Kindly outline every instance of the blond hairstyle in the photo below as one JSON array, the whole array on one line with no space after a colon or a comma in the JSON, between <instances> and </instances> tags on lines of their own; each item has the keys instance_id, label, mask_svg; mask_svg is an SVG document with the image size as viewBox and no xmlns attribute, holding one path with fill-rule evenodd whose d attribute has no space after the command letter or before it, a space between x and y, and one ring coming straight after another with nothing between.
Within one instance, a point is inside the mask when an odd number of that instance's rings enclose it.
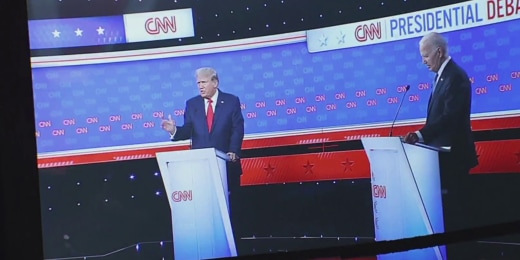
<instances>
[{"instance_id":1,"label":"blond hairstyle","mask_svg":"<svg viewBox=\"0 0 520 260\"><path fill-rule=\"evenodd\" d=\"M210 67L203 67L197 69L195 74L196 77L201 76L205 76L209 77L212 81L216 81L219 82L218 75L215 69L214 69Z\"/></svg>"}]
</instances>

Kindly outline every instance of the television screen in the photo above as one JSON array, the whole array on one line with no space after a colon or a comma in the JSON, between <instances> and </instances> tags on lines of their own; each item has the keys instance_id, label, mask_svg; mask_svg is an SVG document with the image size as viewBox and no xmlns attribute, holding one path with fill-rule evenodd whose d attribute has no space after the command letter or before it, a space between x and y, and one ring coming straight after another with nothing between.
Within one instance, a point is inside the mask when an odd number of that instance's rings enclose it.
<instances>
[{"instance_id":1,"label":"television screen","mask_svg":"<svg viewBox=\"0 0 520 260\"><path fill-rule=\"evenodd\" d=\"M520 41L519 7L510 2L473 0L459 3L440 2L435 6L404 1L399 3L376 2L368 4L340 3L322 6L312 2L274 1L222 4L183 1L163 3L141 1L29 2L29 27L41 192L45 258L96 256L119 259L140 255L170 259L175 255L170 201L156 154L188 150L192 144L190 140L173 142L161 126L162 120L171 116L179 126L185 123L186 101L199 94L195 72L200 67L212 67L218 72L219 90L238 96L245 129L241 160L240 198L237 205L239 221L232 226L241 231L234 237L239 255L288 251L376 241L380 225L394 225L381 220L401 216L389 209L382 218L375 205L396 194L406 195L374 181L374 172L361 139L400 136L419 129L424 124L435 76L423 63L418 41L428 32L437 31L447 38L450 57L467 72L471 85L471 122L479 163L471 172L465 193L470 194L469 209L474 218L467 225L485 225L518 218L518 210L506 206L514 200L504 190L514 189L520 162L520 94L518 89L520 48L516 43ZM431 227L430 233L445 232L442 219L433 220L411 205L410 213ZM414 233L392 233L393 239L404 238ZM385 159L383 168L391 169L392 159ZM412 225L409 219L396 226ZM427 202L422 198L413 205Z\"/></svg>"}]
</instances>

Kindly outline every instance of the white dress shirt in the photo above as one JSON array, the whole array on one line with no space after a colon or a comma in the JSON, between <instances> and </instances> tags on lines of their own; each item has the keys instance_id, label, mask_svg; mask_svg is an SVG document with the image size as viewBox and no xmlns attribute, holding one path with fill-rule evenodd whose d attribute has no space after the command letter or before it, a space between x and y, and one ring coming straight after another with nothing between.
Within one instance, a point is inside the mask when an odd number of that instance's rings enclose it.
<instances>
[{"instance_id":1,"label":"white dress shirt","mask_svg":"<svg viewBox=\"0 0 520 260\"><path fill-rule=\"evenodd\" d=\"M210 99L212 100L212 105L213 111L215 114L216 108L216 104L218 99L218 95L219 93L218 88L215 93ZM204 99L205 107L205 113L207 116L207 113L209 105L209 99L208 101L205 97ZM170 138L172 141L174 137L176 132L177 128L175 127L173 134L170 134Z\"/></svg>"},{"instance_id":2,"label":"white dress shirt","mask_svg":"<svg viewBox=\"0 0 520 260\"><path fill-rule=\"evenodd\" d=\"M213 112L215 113L216 104L218 99L219 92L218 89L217 89L214 95L210 99L212 100L212 104ZM205 110L207 116L207 114L209 103L209 99L208 101L205 97L204 102L205 100Z\"/></svg>"}]
</instances>

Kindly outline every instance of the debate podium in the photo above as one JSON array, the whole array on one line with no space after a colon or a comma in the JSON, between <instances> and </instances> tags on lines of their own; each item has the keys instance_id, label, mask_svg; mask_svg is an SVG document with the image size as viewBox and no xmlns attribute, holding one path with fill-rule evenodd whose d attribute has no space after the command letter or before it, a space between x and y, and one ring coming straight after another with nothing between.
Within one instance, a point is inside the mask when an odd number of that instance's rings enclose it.
<instances>
[{"instance_id":1,"label":"debate podium","mask_svg":"<svg viewBox=\"0 0 520 260\"><path fill-rule=\"evenodd\" d=\"M237 254L230 220L226 163L229 158L226 154L213 148L198 149L157 153L156 156L171 210L174 253L174 258L182 260L218 258L236 256Z\"/></svg>"},{"instance_id":2,"label":"debate podium","mask_svg":"<svg viewBox=\"0 0 520 260\"><path fill-rule=\"evenodd\" d=\"M372 137L361 139L365 151L369 159L371 171L371 183L375 234L376 241L391 240L421 236L444 232L444 225L438 153L450 151L446 148L437 148L418 143L414 145L403 143L400 137ZM379 260L391 260L419 259L423 260L434 259L447 260L445 245L440 247L426 248L377 256Z\"/></svg>"}]
</instances>

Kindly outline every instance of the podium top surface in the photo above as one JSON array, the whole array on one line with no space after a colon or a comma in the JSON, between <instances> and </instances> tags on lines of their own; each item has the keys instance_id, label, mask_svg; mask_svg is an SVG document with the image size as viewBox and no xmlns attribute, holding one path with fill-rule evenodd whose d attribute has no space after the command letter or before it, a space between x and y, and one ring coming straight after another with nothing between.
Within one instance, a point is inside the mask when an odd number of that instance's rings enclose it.
<instances>
[{"instance_id":1,"label":"podium top surface","mask_svg":"<svg viewBox=\"0 0 520 260\"><path fill-rule=\"evenodd\" d=\"M430 146L423 143L416 143L414 145L428 149L441 152L449 152L451 151L451 147L447 146L436 147L434 146Z\"/></svg>"},{"instance_id":2,"label":"podium top surface","mask_svg":"<svg viewBox=\"0 0 520 260\"><path fill-rule=\"evenodd\" d=\"M369 142L383 142L388 143L388 142L396 144L401 143L406 144L403 137L367 137L365 138L361 138L363 142L364 139L365 140ZM451 147L444 147L446 146L440 147L432 146L422 143L417 142L419 143L412 144L408 144L408 145L412 145L430 150L432 150L438 152L449 152L451 151Z\"/></svg>"},{"instance_id":3,"label":"podium top surface","mask_svg":"<svg viewBox=\"0 0 520 260\"><path fill-rule=\"evenodd\" d=\"M160 152L156 153L156 157L169 156L173 156L173 158L184 160L187 158L194 159L192 158L207 157L216 157L226 161L230 161L231 160L229 156L224 152L221 151L214 148L199 148L201 149L180 150L176 151L172 151Z\"/></svg>"}]
</instances>

